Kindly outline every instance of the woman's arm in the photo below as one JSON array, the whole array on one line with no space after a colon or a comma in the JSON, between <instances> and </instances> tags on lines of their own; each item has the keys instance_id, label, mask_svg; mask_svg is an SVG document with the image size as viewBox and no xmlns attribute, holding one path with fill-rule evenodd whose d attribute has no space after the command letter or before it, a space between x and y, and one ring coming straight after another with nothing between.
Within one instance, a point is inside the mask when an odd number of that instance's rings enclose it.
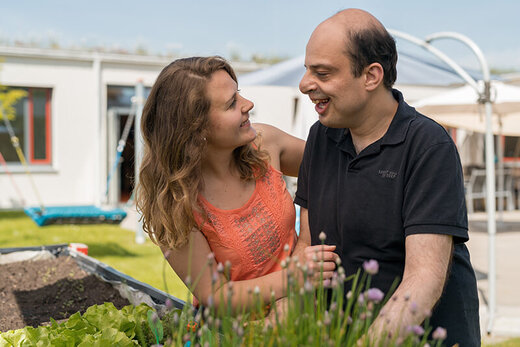
<instances>
[{"instance_id":1,"label":"woman's arm","mask_svg":"<svg viewBox=\"0 0 520 347\"><path fill-rule=\"evenodd\" d=\"M170 250L163 247L161 248L171 267L187 286L193 294L202 304L207 305L210 300L217 306L227 303L230 287L229 282L222 272L217 272L217 265L211 256L212 252L204 235L199 231L192 231L190 241L184 246L174 250ZM253 309L257 303L254 292L258 286L258 297L262 302L267 303L271 301L271 295L273 291L275 300L285 296L286 270L278 271L253 279L232 282L231 307L236 313L243 309ZM324 273L324 279L332 277L331 270ZM326 270L331 266L335 265L333 261L328 263ZM306 240L299 241L300 247L305 246L300 243Z\"/></svg>"},{"instance_id":2,"label":"woman's arm","mask_svg":"<svg viewBox=\"0 0 520 347\"><path fill-rule=\"evenodd\" d=\"M200 231L192 231L188 244L174 250L161 248L171 267L183 281L197 299L204 305L208 305L210 300L217 306L227 303L230 288L229 281L223 272L219 272L206 238ZM244 308L249 309L256 307L253 292L258 285L259 297L262 302L271 302L271 292L274 291L276 300L284 295L282 276L285 276L285 271L278 271L255 279L232 282L231 308L236 312Z\"/></svg>"},{"instance_id":3,"label":"woman's arm","mask_svg":"<svg viewBox=\"0 0 520 347\"><path fill-rule=\"evenodd\" d=\"M303 155L305 145L305 141L291 135L273 126L256 122L253 126L261 136L261 147L268 151L271 157L271 165L282 172L284 175L296 177L298 174L299 168Z\"/></svg>"}]
</instances>

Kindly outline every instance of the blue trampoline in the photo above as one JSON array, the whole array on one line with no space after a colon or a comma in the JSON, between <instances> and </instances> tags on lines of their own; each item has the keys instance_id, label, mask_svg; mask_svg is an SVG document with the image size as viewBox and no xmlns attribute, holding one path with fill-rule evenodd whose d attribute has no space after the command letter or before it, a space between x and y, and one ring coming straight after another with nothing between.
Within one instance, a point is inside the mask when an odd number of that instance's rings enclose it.
<instances>
[{"instance_id":1,"label":"blue trampoline","mask_svg":"<svg viewBox=\"0 0 520 347\"><path fill-rule=\"evenodd\" d=\"M91 205L87 205L85 206L55 206L47 207L46 206L42 213L42 209L38 207L28 207L24 209L25 212L30 218L34 220L37 225L42 226L53 224L98 224L102 223L107 224L119 224L127 215L125 211L119 208L111 209L106 209Z\"/></svg>"}]
</instances>

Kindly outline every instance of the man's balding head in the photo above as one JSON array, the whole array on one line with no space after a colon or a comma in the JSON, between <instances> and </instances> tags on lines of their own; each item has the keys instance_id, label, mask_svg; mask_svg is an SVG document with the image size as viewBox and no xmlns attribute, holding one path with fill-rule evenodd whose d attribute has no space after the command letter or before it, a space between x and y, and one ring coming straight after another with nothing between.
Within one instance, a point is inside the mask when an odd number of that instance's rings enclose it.
<instances>
[{"instance_id":1,"label":"man's balding head","mask_svg":"<svg viewBox=\"0 0 520 347\"><path fill-rule=\"evenodd\" d=\"M397 52L395 42L380 21L368 12L358 9L347 9L337 13L320 24L313 33L313 37L318 31L326 31L334 35L342 35L345 42L345 48L343 53L350 59L352 69L352 73L355 77L359 77L362 73L365 67L373 63L378 63L382 66L384 73L383 83L387 89L391 89L397 77L396 67L397 61Z\"/></svg>"}]
</instances>

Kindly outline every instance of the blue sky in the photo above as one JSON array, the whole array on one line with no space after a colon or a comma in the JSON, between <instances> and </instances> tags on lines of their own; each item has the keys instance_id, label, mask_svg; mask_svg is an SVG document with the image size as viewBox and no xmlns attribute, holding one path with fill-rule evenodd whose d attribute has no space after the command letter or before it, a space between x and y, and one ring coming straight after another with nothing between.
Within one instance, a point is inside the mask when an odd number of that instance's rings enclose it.
<instances>
[{"instance_id":1,"label":"blue sky","mask_svg":"<svg viewBox=\"0 0 520 347\"><path fill-rule=\"evenodd\" d=\"M386 27L406 32L420 38L430 33L442 31L456 31L469 37L479 45L492 67L505 69L510 68L520 69L520 1L514 0L449 0L424 1L418 0L373 0L369 1L307 0L212 0L174 0L168 1L146 0L67 0L3 0L0 6L0 44L12 43L16 40L46 44L52 40L64 47L83 46L100 46L133 50L137 47L144 47L148 52L161 54L174 53L185 55L203 55L218 54L229 58L232 53L238 53L244 60L254 55L293 57L304 53L307 40L317 24L340 9L351 7L362 8L374 14ZM478 66L470 51L460 44L444 40L435 45L469 68ZM398 46L406 50L407 44L398 40Z\"/></svg>"}]
</instances>

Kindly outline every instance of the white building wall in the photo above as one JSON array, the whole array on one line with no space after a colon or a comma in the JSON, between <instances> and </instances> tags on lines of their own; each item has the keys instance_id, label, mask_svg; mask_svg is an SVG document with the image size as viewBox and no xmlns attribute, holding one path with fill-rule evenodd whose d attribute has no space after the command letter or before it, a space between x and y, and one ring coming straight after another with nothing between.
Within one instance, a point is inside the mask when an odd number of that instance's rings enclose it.
<instances>
[{"instance_id":1,"label":"white building wall","mask_svg":"<svg viewBox=\"0 0 520 347\"><path fill-rule=\"evenodd\" d=\"M300 93L296 88L279 86L239 86L241 92L240 94L254 103L254 107L250 115L252 122L265 123L275 126L291 134L294 127L295 115L295 99L299 98Z\"/></svg>"},{"instance_id":2,"label":"white building wall","mask_svg":"<svg viewBox=\"0 0 520 347\"><path fill-rule=\"evenodd\" d=\"M43 87L52 88L52 96L51 113L52 167L36 165L31 166L32 176L37 187L44 204L52 205L71 204L84 204L92 201L92 171L93 163L97 158L88 149L95 137L95 125L92 121L91 115L95 112L92 101L92 74L91 63L87 62L66 63L43 59L34 60L28 59L7 58L2 65L1 81L3 85L30 87ZM21 166L17 165L10 168L25 200L30 205L37 205L38 201L27 176ZM6 194L0 194L0 208L11 208L13 197ZM5 183L7 179L6 175L2 174L1 179Z\"/></svg>"},{"instance_id":3,"label":"white building wall","mask_svg":"<svg viewBox=\"0 0 520 347\"><path fill-rule=\"evenodd\" d=\"M98 204L104 193L108 169L107 156L107 85L134 86L140 79L147 88L152 86L158 74L172 59L161 57L120 55L74 52L12 47L0 47L0 83L8 86L52 88L51 122L52 152L52 162L51 166L31 165L30 170L44 205L67 205ZM14 209L24 207L23 203L4 167L0 165L0 209ZM27 206L36 206L40 203L21 164L10 164L8 168ZM252 71L262 66L252 63L237 63L232 65L238 74ZM99 77L94 69L96 57L101 60ZM108 149L115 152L115 148Z\"/></svg>"}]
</instances>

